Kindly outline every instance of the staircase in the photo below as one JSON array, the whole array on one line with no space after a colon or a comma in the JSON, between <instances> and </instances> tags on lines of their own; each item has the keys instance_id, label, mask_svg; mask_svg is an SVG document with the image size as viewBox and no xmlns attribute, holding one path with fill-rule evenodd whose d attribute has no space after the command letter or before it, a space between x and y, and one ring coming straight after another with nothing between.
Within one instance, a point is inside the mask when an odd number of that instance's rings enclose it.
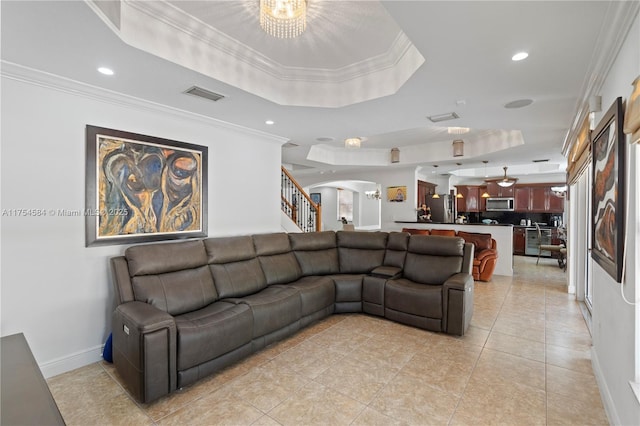
<instances>
[{"instance_id":1,"label":"staircase","mask_svg":"<svg viewBox=\"0 0 640 426\"><path fill-rule=\"evenodd\" d=\"M304 232L317 232L321 231L321 206L313 202L308 195L283 166L281 168L281 207L283 212Z\"/></svg>"}]
</instances>

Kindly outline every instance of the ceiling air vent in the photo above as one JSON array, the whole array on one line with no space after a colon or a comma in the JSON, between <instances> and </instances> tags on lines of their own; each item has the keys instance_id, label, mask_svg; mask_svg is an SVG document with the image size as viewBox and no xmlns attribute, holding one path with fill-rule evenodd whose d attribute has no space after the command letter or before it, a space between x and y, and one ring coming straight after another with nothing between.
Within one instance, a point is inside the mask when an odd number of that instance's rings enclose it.
<instances>
[{"instance_id":1,"label":"ceiling air vent","mask_svg":"<svg viewBox=\"0 0 640 426\"><path fill-rule=\"evenodd\" d=\"M294 148L300 146L297 144L292 142L288 142L284 144L281 146L284 148Z\"/></svg>"},{"instance_id":2,"label":"ceiling air vent","mask_svg":"<svg viewBox=\"0 0 640 426\"><path fill-rule=\"evenodd\" d=\"M450 120L460 118L458 114L454 112L453 112L442 114L430 116L427 117L430 121L435 122L433 123L438 122Z\"/></svg>"},{"instance_id":3,"label":"ceiling air vent","mask_svg":"<svg viewBox=\"0 0 640 426\"><path fill-rule=\"evenodd\" d=\"M225 96L208 90L202 88L197 86L192 86L191 88L187 89L184 93L204 98L215 102L221 99L225 99Z\"/></svg>"},{"instance_id":4,"label":"ceiling air vent","mask_svg":"<svg viewBox=\"0 0 640 426\"><path fill-rule=\"evenodd\" d=\"M539 159L535 160L532 160L532 162L536 163L540 163L547 162L550 160L548 159Z\"/></svg>"}]
</instances>

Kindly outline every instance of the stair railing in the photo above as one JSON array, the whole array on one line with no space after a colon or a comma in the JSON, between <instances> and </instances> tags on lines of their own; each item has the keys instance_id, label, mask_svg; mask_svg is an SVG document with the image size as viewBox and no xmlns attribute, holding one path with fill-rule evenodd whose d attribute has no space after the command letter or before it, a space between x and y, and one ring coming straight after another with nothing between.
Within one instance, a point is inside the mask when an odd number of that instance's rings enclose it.
<instances>
[{"instance_id":1,"label":"stair railing","mask_svg":"<svg viewBox=\"0 0 640 426\"><path fill-rule=\"evenodd\" d=\"M314 203L308 195L283 166L281 168L281 207L284 213L304 232L317 232L321 231L321 205Z\"/></svg>"}]
</instances>

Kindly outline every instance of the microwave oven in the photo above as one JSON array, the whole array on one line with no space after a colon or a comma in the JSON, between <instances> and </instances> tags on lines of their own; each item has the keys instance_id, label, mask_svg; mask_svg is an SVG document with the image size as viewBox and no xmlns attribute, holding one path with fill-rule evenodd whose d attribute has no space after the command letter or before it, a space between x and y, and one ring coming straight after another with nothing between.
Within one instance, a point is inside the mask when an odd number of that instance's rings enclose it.
<instances>
[{"instance_id":1,"label":"microwave oven","mask_svg":"<svg viewBox=\"0 0 640 426\"><path fill-rule=\"evenodd\" d=\"M514 198L510 197L505 198L487 198L486 203L486 211L514 211Z\"/></svg>"}]
</instances>

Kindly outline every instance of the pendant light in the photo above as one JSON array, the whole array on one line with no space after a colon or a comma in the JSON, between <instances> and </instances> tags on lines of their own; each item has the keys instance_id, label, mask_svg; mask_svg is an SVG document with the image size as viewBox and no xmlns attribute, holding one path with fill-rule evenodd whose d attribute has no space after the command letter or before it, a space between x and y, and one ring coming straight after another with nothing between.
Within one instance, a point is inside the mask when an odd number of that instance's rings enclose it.
<instances>
[{"instance_id":1,"label":"pendant light","mask_svg":"<svg viewBox=\"0 0 640 426\"><path fill-rule=\"evenodd\" d=\"M436 189L438 185L438 178L437 171L438 165L433 165L434 169L435 167L434 173L436 173ZM432 196L433 199L439 199L440 197L438 193L437 192L437 188L434 192L434 193Z\"/></svg>"},{"instance_id":2,"label":"pendant light","mask_svg":"<svg viewBox=\"0 0 640 426\"><path fill-rule=\"evenodd\" d=\"M483 198L489 198L490 196L490 195L485 188L485 190L484 193L480 196ZM487 177L487 171L486 166L488 162L488 160L483 160L485 173L485 177Z\"/></svg>"}]
</instances>

